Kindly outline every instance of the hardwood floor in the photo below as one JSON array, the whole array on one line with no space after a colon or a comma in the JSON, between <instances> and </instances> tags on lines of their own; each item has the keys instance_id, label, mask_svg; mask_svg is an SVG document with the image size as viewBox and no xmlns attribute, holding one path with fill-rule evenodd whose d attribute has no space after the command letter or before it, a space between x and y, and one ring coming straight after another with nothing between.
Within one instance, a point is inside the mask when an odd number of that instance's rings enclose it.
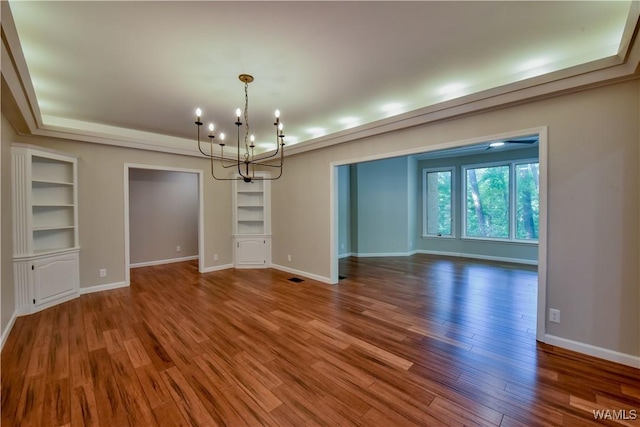
<instances>
[{"instance_id":1,"label":"hardwood floor","mask_svg":"<svg viewBox=\"0 0 640 427\"><path fill-rule=\"evenodd\" d=\"M335 287L306 279L298 284L288 280L292 275L273 270L228 270L198 275L196 262L141 268L131 271L131 287L87 295L45 311L17 320L2 353L2 426L129 426L306 426L403 426L478 425L482 426L587 425L640 425L640 374L638 370L539 344L535 340L536 272L531 268L417 255L407 258L343 259L340 264L342 279ZM603 410L605 416L629 419L596 421L592 410Z\"/></svg>"}]
</instances>

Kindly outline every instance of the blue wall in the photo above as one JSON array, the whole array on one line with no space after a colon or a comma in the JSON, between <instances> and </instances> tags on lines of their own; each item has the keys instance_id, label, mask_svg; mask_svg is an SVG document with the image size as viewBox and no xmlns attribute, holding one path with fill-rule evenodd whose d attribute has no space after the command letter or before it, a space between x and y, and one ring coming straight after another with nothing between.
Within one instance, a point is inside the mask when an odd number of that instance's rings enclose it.
<instances>
[{"instance_id":1,"label":"blue wall","mask_svg":"<svg viewBox=\"0 0 640 427\"><path fill-rule=\"evenodd\" d=\"M524 243L484 241L461 239L462 221L459 207L462 193L461 166L465 165L512 160L538 158L538 147L515 150L493 150L483 154L471 156L416 160L416 157L400 157L338 167L339 256L353 255L362 256L407 255L416 251L421 252L492 259L502 259L533 263L537 262L538 244ZM457 200L454 206L456 236L452 238L422 237L422 184L423 169L455 166Z\"/></svg>"}]
</instances>

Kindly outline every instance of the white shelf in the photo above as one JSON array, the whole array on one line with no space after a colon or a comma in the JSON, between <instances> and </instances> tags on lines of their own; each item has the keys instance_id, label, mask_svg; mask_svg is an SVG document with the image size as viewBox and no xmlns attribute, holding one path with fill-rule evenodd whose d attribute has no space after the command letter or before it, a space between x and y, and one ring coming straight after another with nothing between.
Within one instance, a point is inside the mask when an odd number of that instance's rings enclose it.
<instances>
[{"instance_id":1,"label":"white shelf","mask_svg":"<svg viewBox=\"0 0 640 427\"><path fill-rule=\"evenodd\" d=\"M74 169L75 167L73 163L58 158L54 158L47 154L41 155L32 155L32 180L39 182L56 183L61 184L74 185Z\"/></svg>"},{"instance_id":2,"label":"white shelf","mask_svg":"<svg viewBox=\"0 0 640 427\"><path fill-rule=\"evenodd\" d=\"M270 209L270 181L260 180L254 180L253 182L235 181L233 195L233 218L234 264L236 268L262 268L270 266L271 262Z\"/></svg>"},{"instance_id":3,"label":"white shelf","mask_svg":"<svg viewBox=\"0 0 640 427\"><path fill-rule=\"evenodd\" d=\"M79 296L79 253L77 199L77 157L23 144L12 144L13 192L13 235L14 273L16 288L17 311L21 314L29 314Z\"/></svg>"}]
</instances>

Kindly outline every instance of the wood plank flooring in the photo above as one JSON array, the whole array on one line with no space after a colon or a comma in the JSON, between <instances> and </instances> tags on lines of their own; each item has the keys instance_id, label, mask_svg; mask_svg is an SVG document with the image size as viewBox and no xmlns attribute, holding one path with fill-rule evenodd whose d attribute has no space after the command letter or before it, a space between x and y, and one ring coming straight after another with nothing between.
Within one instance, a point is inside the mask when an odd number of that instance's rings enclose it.
<instances>
[{"instance_id":1,"label":"wood plank flooring","mask_svg":"<svg viewBox=\"0 0 640 427\"><path fill-rule=\"evenodd\" d=\"M335 287L306 279L299 284L288 280L292 275L273 270L228 270L198 275L196 261L131 270L131 287L87 295L45 311L18 319L2 352L2 426L433 426L640 425L640 371L535 342L536 272L533 268L419 255L406 258L343 259L339 265L344 279ZM599 410L608 420L595 420L593 410Z\"/></svg>"}]
</instances>

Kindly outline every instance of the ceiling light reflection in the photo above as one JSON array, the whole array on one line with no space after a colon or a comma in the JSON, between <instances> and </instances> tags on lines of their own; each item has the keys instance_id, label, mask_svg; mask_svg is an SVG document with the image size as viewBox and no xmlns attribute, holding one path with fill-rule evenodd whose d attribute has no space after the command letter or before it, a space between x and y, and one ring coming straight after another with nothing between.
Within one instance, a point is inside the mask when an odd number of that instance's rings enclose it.
<instances>
[{"instance_id":1,"label":"ceiling light reflection","mask_svg":"<svg viewBox=\"0 0 640 427\"><path fill-rule=\"evenodd\" d=\"M438 92L442 95L447 95L459 93L463 92L463 91L468 86L462 83L450 83L452 84L448 84L441 87Z\"/></svg>"},{"instance_id":2,"label":"ceiling light reflection","mask_svg":"<svg viewBox=\"0 0 640 427\"><path fill-rule=\"evenodd\" d=\"M405 104L400 103L396 102L392 102L386 104L381 107L381 111L383 112L385 117L389 117L403 113L404 111Z\"/></svg>"},{"instance_id":3,"label":"ceiling light reflection","mask_svg":"<svg viewBox=\"0 0 640 427\"><path fill-rule=\"evenodd\" d=\"M313 138L319 137L327 134L327 132L325 128L317 127L311 127L306 129L306 132L311 135L312 135Z\"/></svg>"},{"instance_id":4,"label":"ceiling light reflection","mask_svg":"<svg viewBox=\"0 0 640 427\"><path fill-rule=\"evenodd\" d=\"M466 95L467 91L468 85L460 82L455 82L457 83L452 83L441 86L438 92L442 96L442 100L444 101L460 97Z\"/></svg>"},{"instance_id":5,"label":"ceiling light reflection","mask_svg":"<svg viewBox=\"0 0 640 427\"><path fill-rule=\"evenodd\" d=\"M361 119L357 117L349 116L345 117L343 117L338 120L338 122L342 124L346 129L351 128L357 126L361 124Z\"/></svg>"},{"instance_id":6,"label":"ceiling light reflection","mask_svg":"<svg viewBox=\"0 0 640 427\"><path fill-rule=\"evenodd\" d=\"M520 64L517 68L518 73L521 79L525 79L534 77L545 74L549 72L553 71L552 66L552 61L547 57L541 57L539 58L531 59Z\"/></svg>"}]
</instances>

